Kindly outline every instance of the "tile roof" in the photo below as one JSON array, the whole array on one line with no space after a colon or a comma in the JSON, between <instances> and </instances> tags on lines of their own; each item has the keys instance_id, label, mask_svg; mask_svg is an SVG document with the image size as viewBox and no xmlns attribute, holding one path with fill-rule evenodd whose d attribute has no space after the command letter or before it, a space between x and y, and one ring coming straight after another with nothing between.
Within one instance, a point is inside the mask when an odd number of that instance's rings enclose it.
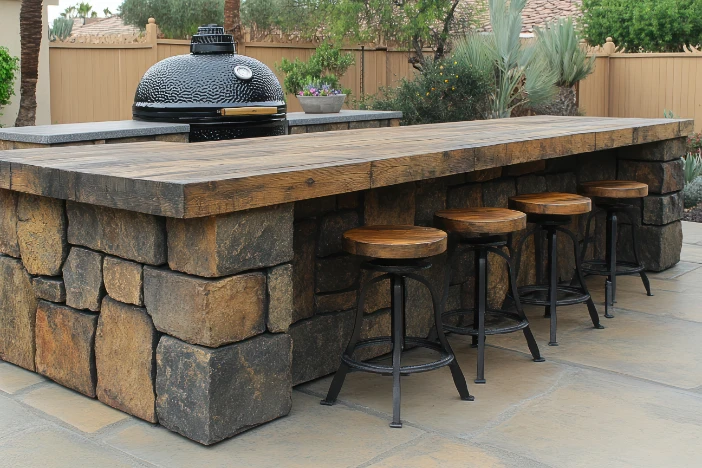
<instances>
[{"instance_id":1,"label":"tile roof","mask_svg":"<svg viewBox=\"0 0 702 468\"><path fill-rule=\"evenodd\" d=\"M582 15L580 8L581 0L527 0L527 4L523 12L523 33L533 33L535 26L542 26L546 23L555 19L568 16L579 17ZM489 14L486 12L480 16L482 26L478 29L482 31L488 31L492 29L489 23ZM481 0L465 0L467 4L475 3Z\"/></svg>"},{"instance_id":2,"label":"tile roof","mask_svg":"<svg viewBox=\"0 0 702 468\"><path fill-rule=\"evenodd\" d=\"M141 32L139 28L124 24L121 17L115 15L107 18L100 18L96 21L91 22L87 24L82 25L75 21L71 36L71 37L80 36L101 36L124 35L137 35Z\"/></svg>"}]
</instances>

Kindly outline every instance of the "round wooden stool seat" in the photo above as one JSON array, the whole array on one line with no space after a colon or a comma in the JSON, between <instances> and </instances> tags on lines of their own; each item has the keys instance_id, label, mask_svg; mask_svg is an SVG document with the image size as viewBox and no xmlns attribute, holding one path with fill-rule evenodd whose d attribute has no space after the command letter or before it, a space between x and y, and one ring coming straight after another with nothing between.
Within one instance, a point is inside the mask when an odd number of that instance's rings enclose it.
<instances>
[{"instance_id":1,"label":"round wooden stool seat","mask_svg":"<svg viewBox=\"0 0 702 468\"><path fill-rule=\"evenodd\" d=\"M356 255L384 259L413 259L424 258L438 255L446 251L447 245L447 234L441 230L427 227L398 225L378 225L360 227L346 231L343 235L343 247L346 252Z\"/></svg>"},{"instance_id":2,"label":"round wooden stool seat","mask_svg":"<svg viewBox=\"0 0 702 468\"><path fill-rule=\"evenodd\" d=\"M435 213L435 219L448 231L454 232L469 236L490 235L496 235L505 234L525 229L526 227L526 214L521 212L503 208L497 208L481 207L479 208L451 209L441 210Z\"/></svg>"},{"instance_id":3,"label":"round wooden stool seat","mask_svg":"<svg viewBox=\"0 0 702 468\"><path fill-rule=\"evenodd\" d=\"M648 195L648 184L632 181L608 180L606 181L598 181L582 183L579 187L579 192L585 196L607 198L641 198Z\"/></svg>"},{"instance_id":4,"label":"round wooden stool seat","mask_svg":"<svg viewBox=\"0 0 702 468\"><path fill-rule=\"evenodd\" d=\"M591 211L591 199L577 194L551 192L541 193L521 195L510 198L510 207L528 214L544 215L567 216L583 214Z\"/></svg>"}]
</instances>

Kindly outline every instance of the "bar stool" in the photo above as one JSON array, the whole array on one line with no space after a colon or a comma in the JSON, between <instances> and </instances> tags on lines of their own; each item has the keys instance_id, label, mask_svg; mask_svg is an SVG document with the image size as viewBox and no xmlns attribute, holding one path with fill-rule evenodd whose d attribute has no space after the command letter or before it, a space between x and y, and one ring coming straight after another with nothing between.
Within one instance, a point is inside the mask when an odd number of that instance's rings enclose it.
<instances>
[{"instance_id":1,"label":"bar stool","mask_svg":"<svg viewBox=\"0 0 702 468\"><path fill-rule=\"evenodd\" d=\"M557 328L557 307L582 303L586 303L594 328L601 329L605 328L600 324L598 313L583 278L578 239L576 235L564 226L570 224L573 216L591 212L591 199L579 195L566 193L539 193L510 197L510 207L527 213L527 221L537 225L527 232L518 243L518 259L521 254L523 244L530 236L535 235L535 245L539 246L541 241L541 232L546 231L548 241L547 268L549 275L548 283L525 286L518 289L522 303L545 306L546 317L550 317L550 337L549 346L557 346L556 332ZM557 232L565 234L573 242L576 266L576 273L580 285L563 285L558 283L558 267ZM537 254L537 272L542 268Z\"/></svg>"},{"instance_id":2,"label":"bar stool","mask_svg":"<svg viewBox=\"0 0 702 468\"><path fill-rule=\"evenodd\" d=\"M475 252L476 290L474 308L444 312L443 330L459 334L472 336L474 345L478 347L477 374L475 383L481 384L486 382L484 375L485 336L523 331L529 349L535 362L543 362L538 346L530 329L528 320L523 311L519 297L511 250L506 235L526 229L526 215L520 212L502 208L444 209L435 213L435 224L445 229L449 234L449 255L450 259L457 245L464 245ZM488 253L493 253L506 261L509 275L509 284L517 313L499 309L488 308L487 303L488 278L487 263ZM462 320L467 316L472 318L472 323L461 322L457 325L452 324L446 319L459 316ZM506 246L510 249L509 255L501 249ZM447 272L446 290L450 280Z\"/></svg>"},{"instance_id":3,"label":"bar stool","mask_svg":"<svg viewBox=\"0 0 702 468\"><path fill-rule=\"evenodd\" d=\"M642 198L648 195L648 184L632 181L597 181L584 183L579 186L579 192L584 195L592 197L596 208L606 212L606 248L605 259L584 260L589 245L593 240L590 231L591 222L597 212L593 210L588 218L582 252L582 268L585 275L593 275L606 276L605 287L605 318L613 318L611 311L616 300L616 276L639 274L648 296L652 296L649 280L639 259L637 239L633 211L637 207L621 202L626 199ZM629 262L617 260L617 247L619 219L622 216L628 220L627 224L631 226L631 231L633 246L634 262Z\"/></svg>"},{"instance_id":4,"label":"bar stool","mask_svg":"<svg viewBox=\"0 0 702 468\"><path fill-rule=\"evenodd\" d=\"M461 400L473 401L474 397L469 394L467 384L441 326L442 304L430 282L418 273L431 267L427 258L444 253L447 247L447 234L439 229L414 226L366 226L346 231L343 235L343 245L345 252L373 259L361 264L363 269L383 273L362 285L360 292L354 328L351 338L341 358L341 364L333 379L326 397L320 404L334 405L347 374L351 369L385 375L393 376L393 420L389 427L398 428L402 427L400 412L401 395L400 388L400 376L434 370L448 365ZM432 297L438 343L427 339L406 336L405 303L406 284L409 279L417 281L427 287ZM391 336L360 340L364 311L364 299L369 286L389 278L391 283ZM359 348L392 344L392 365L361 361L352 357ZM415 365L401 365L402 352L408 345L427 348L439 354L438 360Z\"/></svg>"}]
</instances>

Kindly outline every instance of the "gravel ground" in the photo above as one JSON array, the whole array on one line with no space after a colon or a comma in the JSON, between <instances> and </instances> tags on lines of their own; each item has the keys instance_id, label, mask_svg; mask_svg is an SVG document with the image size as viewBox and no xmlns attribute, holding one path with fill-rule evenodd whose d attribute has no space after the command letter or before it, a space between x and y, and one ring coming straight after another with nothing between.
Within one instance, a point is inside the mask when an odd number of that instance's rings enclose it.
<instances>
[{"instance_id":1,"label":"gravel ground","mask_svg":"<svg viewBox=\"0 0 702 468\"><path fill-rule=\"evenodd\" d=\"M702 223L702 203L696 207L691 209L687 209L684 211L683 220L685 221L689 221L693 222Z\"/></svg>"}]
</instances>

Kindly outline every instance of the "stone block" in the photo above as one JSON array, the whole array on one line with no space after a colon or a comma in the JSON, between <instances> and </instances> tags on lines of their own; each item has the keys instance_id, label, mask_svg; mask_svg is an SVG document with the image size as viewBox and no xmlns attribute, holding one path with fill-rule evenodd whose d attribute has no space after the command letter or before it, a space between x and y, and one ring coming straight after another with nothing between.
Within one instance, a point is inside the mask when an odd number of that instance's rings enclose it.
<instances>
[{"instance_id":1,"label":"stone block","mask_svg":"<svg viewBox=\"0 0 702 468\"><path fill-rule=\"evenodd\" d=\"M317 233L317 222L311 219L294 223L294 254L292 263L293 267L293 323L305 318L308 318L314 315L315 269L315 257Z\"/></svg>"},{"instance_id":2,"label":"stone block","mask_svg":"<svg viewBox=\"0 0 702 468\"><path fill-rule=\"evenodd\" d=\"M643 199L643 223L654 225L665 225L681 219L683 215L684 203L684 198L682 192L674 192L669 194L660 196L656 195L652 195L648 196Z\"/></svg>"},{"instance_id":3,"label":"stone block","mask_svg":"<svg viewBox=\"0 0 702 468\"><path fill-rule=\"evenodd\" d=\"M546 179L544 176L536 175L526 175L517 178L517 194L521 195L525 194L542 193L547 191Z\"/></svg>"},{"instance_id":4,"label":"stone block","mask_svg":"<svg viewBox=\"0 0 702 468\"><path fill-rule=\"evenodd\" d=\"M491 181L483 184L483 202L486 207L496 207L507 208L509 198L516 195L515 179L504 179L502 180Z\"/></svg>"},{"instance_id":5,"label":"stone block","mask_svg":"<svg viewBox=\"0 0 702 468\"><path fill-rule=\"evenodd\" d=\"M162 337L157 347L156 404L158 418L161 425L201 444L210 445L277 418L287 415L292 406L291 365L291 337L286 334L264 334L253 339L216 349L211 349L189 344L168 336Z\"/></svg>"},{"instance_id":6,"label":"stone block","mask_svg":"<svg viewBox=\"0 0 702 468\"><path fill-rule=\"evenodd\" d=\"M359 275L360 265L363 260L359 257L345 254L343 255L317 259L315 269L315 293L335 292L349 289L357 285Z\"/></svg>"},{"instance_id":7,"label":"stone block","mask_svg":"<svg viewBox=\"0 0 702 468\"><path fill-rule=\"evenodd\" d=\"M495 254L488 254L488 290L487 299L488 307L501 308L509 288L509 276L506 262L499 256ZM508 252L506 248L501 249L506 253Z\"/></svg>"},{"instance_id":8,"label":"stone block","mask_svg":"<svg viewBox=\"0 0 702 468\"><path fill-rule=\"evenodd\" d=\"M261 333L265 330L266 276L261 273L250 273L217 279L206 279L157 268L147 267L144 270L144 303L158 330L190 343L213 347L217 347L242 340Z\"/></svg>"},{"instance_id":9,"label":"stone block","mask_svg":"<svg viewBox=\"0 0 702 468\"><path fill-rule=\"evenodd\" d=\"M546 166L545 173L552 174L568 172L573 172L577 170L577 165L578 155L572 155L564 157L554 158L546 160Z\"/></svg>"},{"instance_id":10,"label":"stone block","mask_svg":"<svg viewBox=\"0 0 702 468\"><path fill-rule=\"evenodd\" d=\"M0 255L0 359L17 365L29 370L35 371L35 318L37 307L37 303L32 286L31 277L23 266L20 260Z\"/></svg>"},{"instance_id":11,"label":"stone block","mask_svg":"<svg viewBox=\"0 0 702 468\"><path fill-rule=\"evenodd\" d=\"M115 300L125 303L139 306L143 306L143 265L141 264L111 256L106 256L104 260L103 267L104 284L107 294Z\"/></svg>"},{"instance_id":12,"label":"stone block","mask_svg":"<svg viewBox=\"0 0 702 468\"><path fill-rule=\"evenodd\" d=\"M285 264L268 269L267 276L268 301L267 329L272 333L286 332L293 320L294 306L293 300L294 296L293 266L289 264Z\"/></svg>"},{"instance_id":13,"label":"stone block","mask_svg":"<svg viewBox=\"0 0 702 468\"><path fill-rule=\"evenodd\" d=\"M36 371L62 385L77 391L87 396L94 398L97 379L94 346L98 315L91 313L77 310L67 306L52 303L45 301L39 301L36 314Z\"/></svg>"},{"instance_id":14,"label":"stone block","mask_svg":"<svg viewBox=\"0 0 702 468\"><path fill-rule=\"evenodd\" d=\"M24 266L30 274L53 276L60 274L62 264L68 252L68 248L66 240L66 218L63 200L54 199L26 194L19 194L17 210L17 230L20 253Z\"/></svg>"},{"instance_id":15,"label":"stone block","mask_svg":"<svg viewBox=\"0 0 702 468\"><path fill-rule=\"evenodd\" d=\"M503 175L507 177L515 177L533 173L542 172L546 170L546 160L539 160L507 166L503 169Z\"/></svg>"},{"instance_id":16,"label":"stone block","mask_svg":"<svg viewBox=\"0 0 702 468\"><path fill-rule=\"evenodd\" d=\"M307 127L303 125L298 125L300 126L290 126L289 129L289 134L293 135L296 134L302 134L307 133Z\"/></svg>"},{"instance_id":17,"label":"stone block","mask_svg":"<svg viewBox=\"0 0 702 468\"><path fill-rule=\"evenodd\" d=\"M375 128L379 128L380 126L380 121L376 120L372 120L368 121L355 121L349 122L349 129L358 129Z\"/></svg>"},{"instance_id":18,"label":"stone block","mask_svg":"<svg viewBox=\"0 0 702 468\"><path fill-rule=\"evenodd\" d=\"M185 219L168 218L168 262L171 269L195 275L207 277L215 277L233 274L248 270L272 266L290 261L293 257L293 204L283 204L203 218Z\"/></svg>"},{"instance_id":19,"label":"stone block","mask_svg":"<svg viewBox=\"0 0 702 468\"><path fill-rule=\"evenodd\" d=\"M0 189L0 254L3 254L18 258L20 255L17 232L17 215L18 193L8 190Z\"/></svg>"},{"instance_id":20,"label":"stone block","mask_svg":"<svg viewBox=\"0 0 702 468\"><path fill-rule=\"evenodd\" d=\"M357 305L357 301L358 291L354 289L349 291L348 291L315 295L315 313L320 314L355 309Z\"/></svg>"},{"instance_id":21,"label":"stone block","mask_svg":"<svg viewBox=\"0 0 702 468\"><path fill-rule=\"evenodd\" d=\"M78 309L85 309L93 311L99 311L102 300L105 294L105 288L103 280L103 265L104 255L100 253L78 247L72 247L68 257L63 267L63 274L66 292L66 305Z\"/></svg>"},{"instance_id":22,"label":"stone block","mask_svg":"<svg viewBox=\"0 0 702 468\"><path fill-rule=\"evenodd\" d=\"M361 339L366 339L380 337L382 336L387 337L391 336L391 311L387 309L368 315L364 316L364 320L361 329ZM392 346L389 344L385 345L377 345L358 349L355 354L356 358L364 361L392 352Z\"/></svg>"},{"instance_id":23,"label":"stone block","mask_svg":"<svg viewBox=\"0 0 702 468\"><path fill-rule=\"evenodd\" d=\"M685 156L687 152L687 138L678 138L674 139L640 145L623 147L619 149L619 158L624 159L651 161L671 161Z\"/></svg>"},{"instance_id":24,"label":"stone block","mask_svg":"<svg viewBox=\"0 0 702 468\"><path fill-rule=\"evenodd\" d=\"M364 313L369 314L385 308L389 308L391 304L390 287L390 279L388 278L370 285L367 289L364 302ZM371 279L384 274L380 272L374 272L367 270L361 270L361 283L365 284Z\"/></svg>"},{"instance_id":25,"label":"stone block","mask_svg":"<svg viewBox=\"0 0 702 468\"><path fill-rule=\"evenodd\" d=\"M321 220L319 226L319 236L316 247L316 256L323 257L342 252L342 234L346 231L359 226L359 217L357 211L343 211L339 212L335 212L325 215Z\"/></svg>"},{"instance_id":26,"label":"stone block","mask_svg":"<svg viewBox=\"0 0 702 468\"><path fill-rule=\"evenodd\" d=\"M337 207L339 210L348 209L355 209L359 207L360 192L348 192L350 193L339 194L337 197Z\"/></svg>"},{"instance_id":27,"label":"stone block","mask_svg":"<svg viewBox=\"0 0 702 468\"><path fill-rule=\"evenodd\" d=\"M320 197L311 199L301 200L294 203L294 220L300 220L320 216L332 211L336 210L337 205L336 196L327 196L325 197Z\"/></svg>"},{"instance_id":28,"label":"stone block","mask_svg":"<svg viewBox=\"0 0 702 468\"><path fill-rule=\"evenodd\" d=\"M349 122L337 122L335 123L308 125L307 128L307 133L325 132L336 131L341 131L349 129Z\"/></svg>"},{"instance_id":29,"label":"stone block","mask_svg":"<svg viewBox=\"0 0 702 468\"><path fill-rule=\"evenodd\" d=\"M364 207L363 224L368 225L413 225L415 218L415 183L406 183L402 184L372 189L364 192Z\"/></svg>"},{"instance_id":30,"label":"stone block","mask_svg":"<svg viewBox=\"0 0 702 468\"><path fill-rule=\"evenodd\" d=\"M482 184L476 183L451 188L449 189L447 203L448 208L468 208L483 207L483 195Z\"/></svg>"},{"instance_id":31,"label":"stone block","mask_svg":"<svg viewBox=\"0 0 702 468\"><path fill-rule=\"evenodd\" d=\"M452 257L451 268L451 277L450 284L453 285L460 284L470 280L475 276L475 259L473 250L465 246L459 246L456 250Z\"/></svg>"},{"instance_id":32,"label":"stone block","mask_svg":"<svg viewBox=\"0 0 702 468\"><path fill-rule=\"evenodd\" d=\"M620 160L618 180L629 180L636 181L648 184L649 188L649 194L664 194L679 191L684 188L684 163L682 159L666 162L655 162Z\"/></svg>"},{"instance_id":33,"label":"stone block","mask_svg":"<svg viewBox=\"0 0 702 468\"><path fill-rule=\"evenodd\" d=\"M466 173L465 180L467 182L483 182L491 180L496 179L502 176L503 167L497 167L481 170Z\"/></svg>"},{"instance_id":34,"label":"stone block","mask_svg":"<svg viewBox=\"0 0 702 468\"><path fill-rule=\"evenodd\" d=\"M646 225L639 226L637 232L640 260L647 270L654 271L661 271L670 268L679 262L683 239L682 226L680 220L663 226ZM622 252L622 260L632 260L631 234L628 226L623 226L620 230L620 248Z\"/></svg>"},{"instance_id":35,"label":"stone block","mask_svg":"<svg viewBox=\"0 0 702 468\"><path fill-rule=\"evenodd\" d=\"M68 243L84 246L95 250L138 262L153 265L160 265L166 263L167 259L166 244L166 224L164 218L130 211L115 209L80 203L67 202L67 209L69 225L68 230Z\"/></svg>"},{"instance_id":36,"label":"stone block","mask_svg":"<svg viewBox=\"0 0 702 468\"><path fill-rule=\"evenodd\" d=\"M354 311L339 312L339 313L319 315L307 320L301 321L290 327L289 331L293 344L292 371L292 380L294 386L334 372L338 369L342 351L346 346L353 330Z\"/></svg>"},{"instance_id":37,"label":"stone block","mask_svg":"<svg viewBox=\"0 0 702 468\"><path fill-rule=\"evenodd\" d=\"M64 282L62 277L46 277L40 276L32 278L32 283L36 297L39 299L43 299L52 302L61 303L66 301L66 292Z\"/></svg>"},{"instance_id":38,"label":"stone block","mask_svg":"<svg viewBox=\"0 0 702 468\"><path fill-rule=\"evenodd\" d=\"M97 325L95 344L95 353L97 377L96 395L99 400L108 405L137 417L153 423L157 422L155 407L154 381L156 372L155 363L155 352L158 341L158 333L145 309L132 305L122 303L106 297L103 301Z\"/></svg>"},{"instance_id":39,"label":"stone block","mask_svg":"<svg viewBox=\"0 0 702 468\"><path fill-rule=\"evenodd\" d=\"M587 181L615 180L617 177L617 150L606 150L597 152L585 153L577 156L577 175L578 183L589 182Z\"/></svg>"},{"instance_id":40,"label":"stone block","mask_svg":"<svg viewBox=\"0 0 702 468\"><path fill-rule=\"evenodd\" d=\"M546 191L552 192L573 193L577 193L577 179L575 173L571 172L565 172L567 173L553 174L548 174L545 176L546 182Z\"/></svg>"},{"instance_id":41,"label":"stone block","mask_svg":"<svg viewBox=\"0 0 702 468\"><path fill-rule=\"evenodd\" d=\"M434 315L432 299L429 291L425 286L414 280L408 280L405 297L406 311L406 330L407 336L425 338L434 325ZM447 258L447 254L443 254L431 258L432 267L420 273L423 276L431 283L435 291L441 300L444 284Z\"/></svg>"},{"instance_id":42,"label":"stone block","mask_svg":"<svg viewBox=\"0 0 702 468\"><path fill-rule=\"evenodd\" d=\"M461 284L458 284L450 286L447 301L445 308L446 311L451 311L456 310L461 308Z\"/></svg>"},{"instance_id":43,"label":"stone block","mask_svg":"<svg viewBox=\"0 0 702 468\"><path fill-rule=\"evenodd\" d=\"M447 202L447 188L442 179L434 179L434 180L419 182L416 189L415 204L415 225L426 226L433 226L433 220L434 214L438 211L446 208Z\"/></svg>"}]
</instances>

